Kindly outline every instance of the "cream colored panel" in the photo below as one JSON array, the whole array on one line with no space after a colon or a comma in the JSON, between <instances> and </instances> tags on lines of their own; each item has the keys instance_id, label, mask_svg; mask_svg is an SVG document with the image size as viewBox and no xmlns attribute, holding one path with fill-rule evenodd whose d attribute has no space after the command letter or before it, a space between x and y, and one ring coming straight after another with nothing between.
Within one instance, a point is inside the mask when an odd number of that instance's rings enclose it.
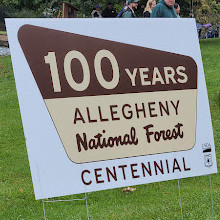
<instances>
[{"instance_id":1,"label":"cream colored panel","mask_svg":"<svg viewBox=\"0 0 220 220\"><path fill-rule=\"evenodd\" d=\"M49 99L45 100L48 109L61 139L64 147L69 158L75 163L79 163L129 157L177 151L188 150L192 148L195 144L196 124L196 98L197 90L193 89L189 90L182 90L127 94L83 97L77 98L69 98ZM108 144L109 137L111 142L104 147L100 146L99 138L102 146L104 138ZM122 139L118 147L114 138L118 139L120 135ZM139 109L139 119L137 116L137 107ZM144 106L144 111L140 111ZM77 145L77 138L79 143Z\"/></svg>"}]
</instances>

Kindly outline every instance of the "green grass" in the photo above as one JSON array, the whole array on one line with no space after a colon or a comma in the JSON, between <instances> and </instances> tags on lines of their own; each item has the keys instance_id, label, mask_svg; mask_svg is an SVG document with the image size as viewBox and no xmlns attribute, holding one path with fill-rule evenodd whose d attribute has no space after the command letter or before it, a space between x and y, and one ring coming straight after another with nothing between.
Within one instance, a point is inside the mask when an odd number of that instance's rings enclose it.
<instances>
[{"instance_id":1,"label":"green grass","mask_svg":"<svg viewBox=\"0 0 220 220\"><path fill-rule=\"evenodd\" d=\"M43 215L42 202L34 200L34 195L29 166L18 103L10 57L1 57L0 61L0 152L1 157L0 164L0 220L17 219L43 219ZM121 189L117 189L88 193L88 202L90 217L95 220L110 219L122 220L137 219L181 219L179 200L178 184L177 180L143 185L136 187L136 191L128 193L123 193ZM218 94L220 87L220 52L220 39L209 39L200 41L210 103L217 156L217 161L220 165L220 117L218 99ZM212 214L210 192L210 180L208 176L199 177L184 179L180 180L181 193L184 219L208 219L212 220ZM47 219L86 219L86 212L85 201L75 201L77 202L49 203L45 204ZM220 175L215 173L212 177L215 219L220 219ZM76 195L64 197L61 199L81 198L85 195Z\"/></svg>"},{"instance_id":2,"label":"green grass","mask_svg":"<svg viewBox=\"0 0 220 220\"><path fill-rule=\"evenodd\" d=\"M1 34L7 35L7 32L5 31L0 31L0 35Z\"/></svg>"}]
</instances>

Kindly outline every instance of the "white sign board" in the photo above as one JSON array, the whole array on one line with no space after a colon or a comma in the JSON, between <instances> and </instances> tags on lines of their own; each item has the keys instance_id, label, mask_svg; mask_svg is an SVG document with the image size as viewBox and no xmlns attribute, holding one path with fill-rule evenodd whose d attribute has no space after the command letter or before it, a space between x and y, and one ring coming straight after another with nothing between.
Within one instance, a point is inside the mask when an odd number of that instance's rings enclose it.
<instances>
[{"instance_id":1,"label":"white sign board","mask_svg":"<svg viewBox=\"0 0 220 220\"><path fill-rule=\"evenodd\" d=\"M141 184L209 174L217 172L215 151L209 105L200 50L195 23L195 19L60 19L6 19L6 24L25 136L36 199L47 198Z\"/></svg>"}]
</instances>

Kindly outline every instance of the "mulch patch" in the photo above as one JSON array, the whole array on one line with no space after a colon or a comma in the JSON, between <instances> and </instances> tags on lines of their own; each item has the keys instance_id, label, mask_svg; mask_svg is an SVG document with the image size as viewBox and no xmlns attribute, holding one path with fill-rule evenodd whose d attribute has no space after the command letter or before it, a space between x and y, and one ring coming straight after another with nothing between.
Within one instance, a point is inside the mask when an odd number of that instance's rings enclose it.
<instances>
[{"instance_id":1,"label":"mulch patch","mask_svg":"<svg viewBox=\"0 0 220 220\"><path fill-rule=\"evenodd\" d=\"M0 41L8 41L8 39L7 35L4 35L0 34Z\"/></svg>"}]
</instances>

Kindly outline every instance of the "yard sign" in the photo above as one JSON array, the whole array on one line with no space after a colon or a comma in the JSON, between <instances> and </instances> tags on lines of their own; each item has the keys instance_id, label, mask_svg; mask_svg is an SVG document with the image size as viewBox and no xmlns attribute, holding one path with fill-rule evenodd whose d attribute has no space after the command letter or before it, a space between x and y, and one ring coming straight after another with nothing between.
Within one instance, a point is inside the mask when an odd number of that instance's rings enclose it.
<instances>
[{"instance_id":1,"label":"yard sign","mask_svg":"<svg viewBox=\"0 0 220 220\"><path fill-rule=\"evenodd\" d=\"M31 170L36 199L46 198L134 185L209 174L217 172L215 152L209 107L201 56L194 19L41 19L7 19L6 23L19 101Z\"/></svg>"}]
</instances>

